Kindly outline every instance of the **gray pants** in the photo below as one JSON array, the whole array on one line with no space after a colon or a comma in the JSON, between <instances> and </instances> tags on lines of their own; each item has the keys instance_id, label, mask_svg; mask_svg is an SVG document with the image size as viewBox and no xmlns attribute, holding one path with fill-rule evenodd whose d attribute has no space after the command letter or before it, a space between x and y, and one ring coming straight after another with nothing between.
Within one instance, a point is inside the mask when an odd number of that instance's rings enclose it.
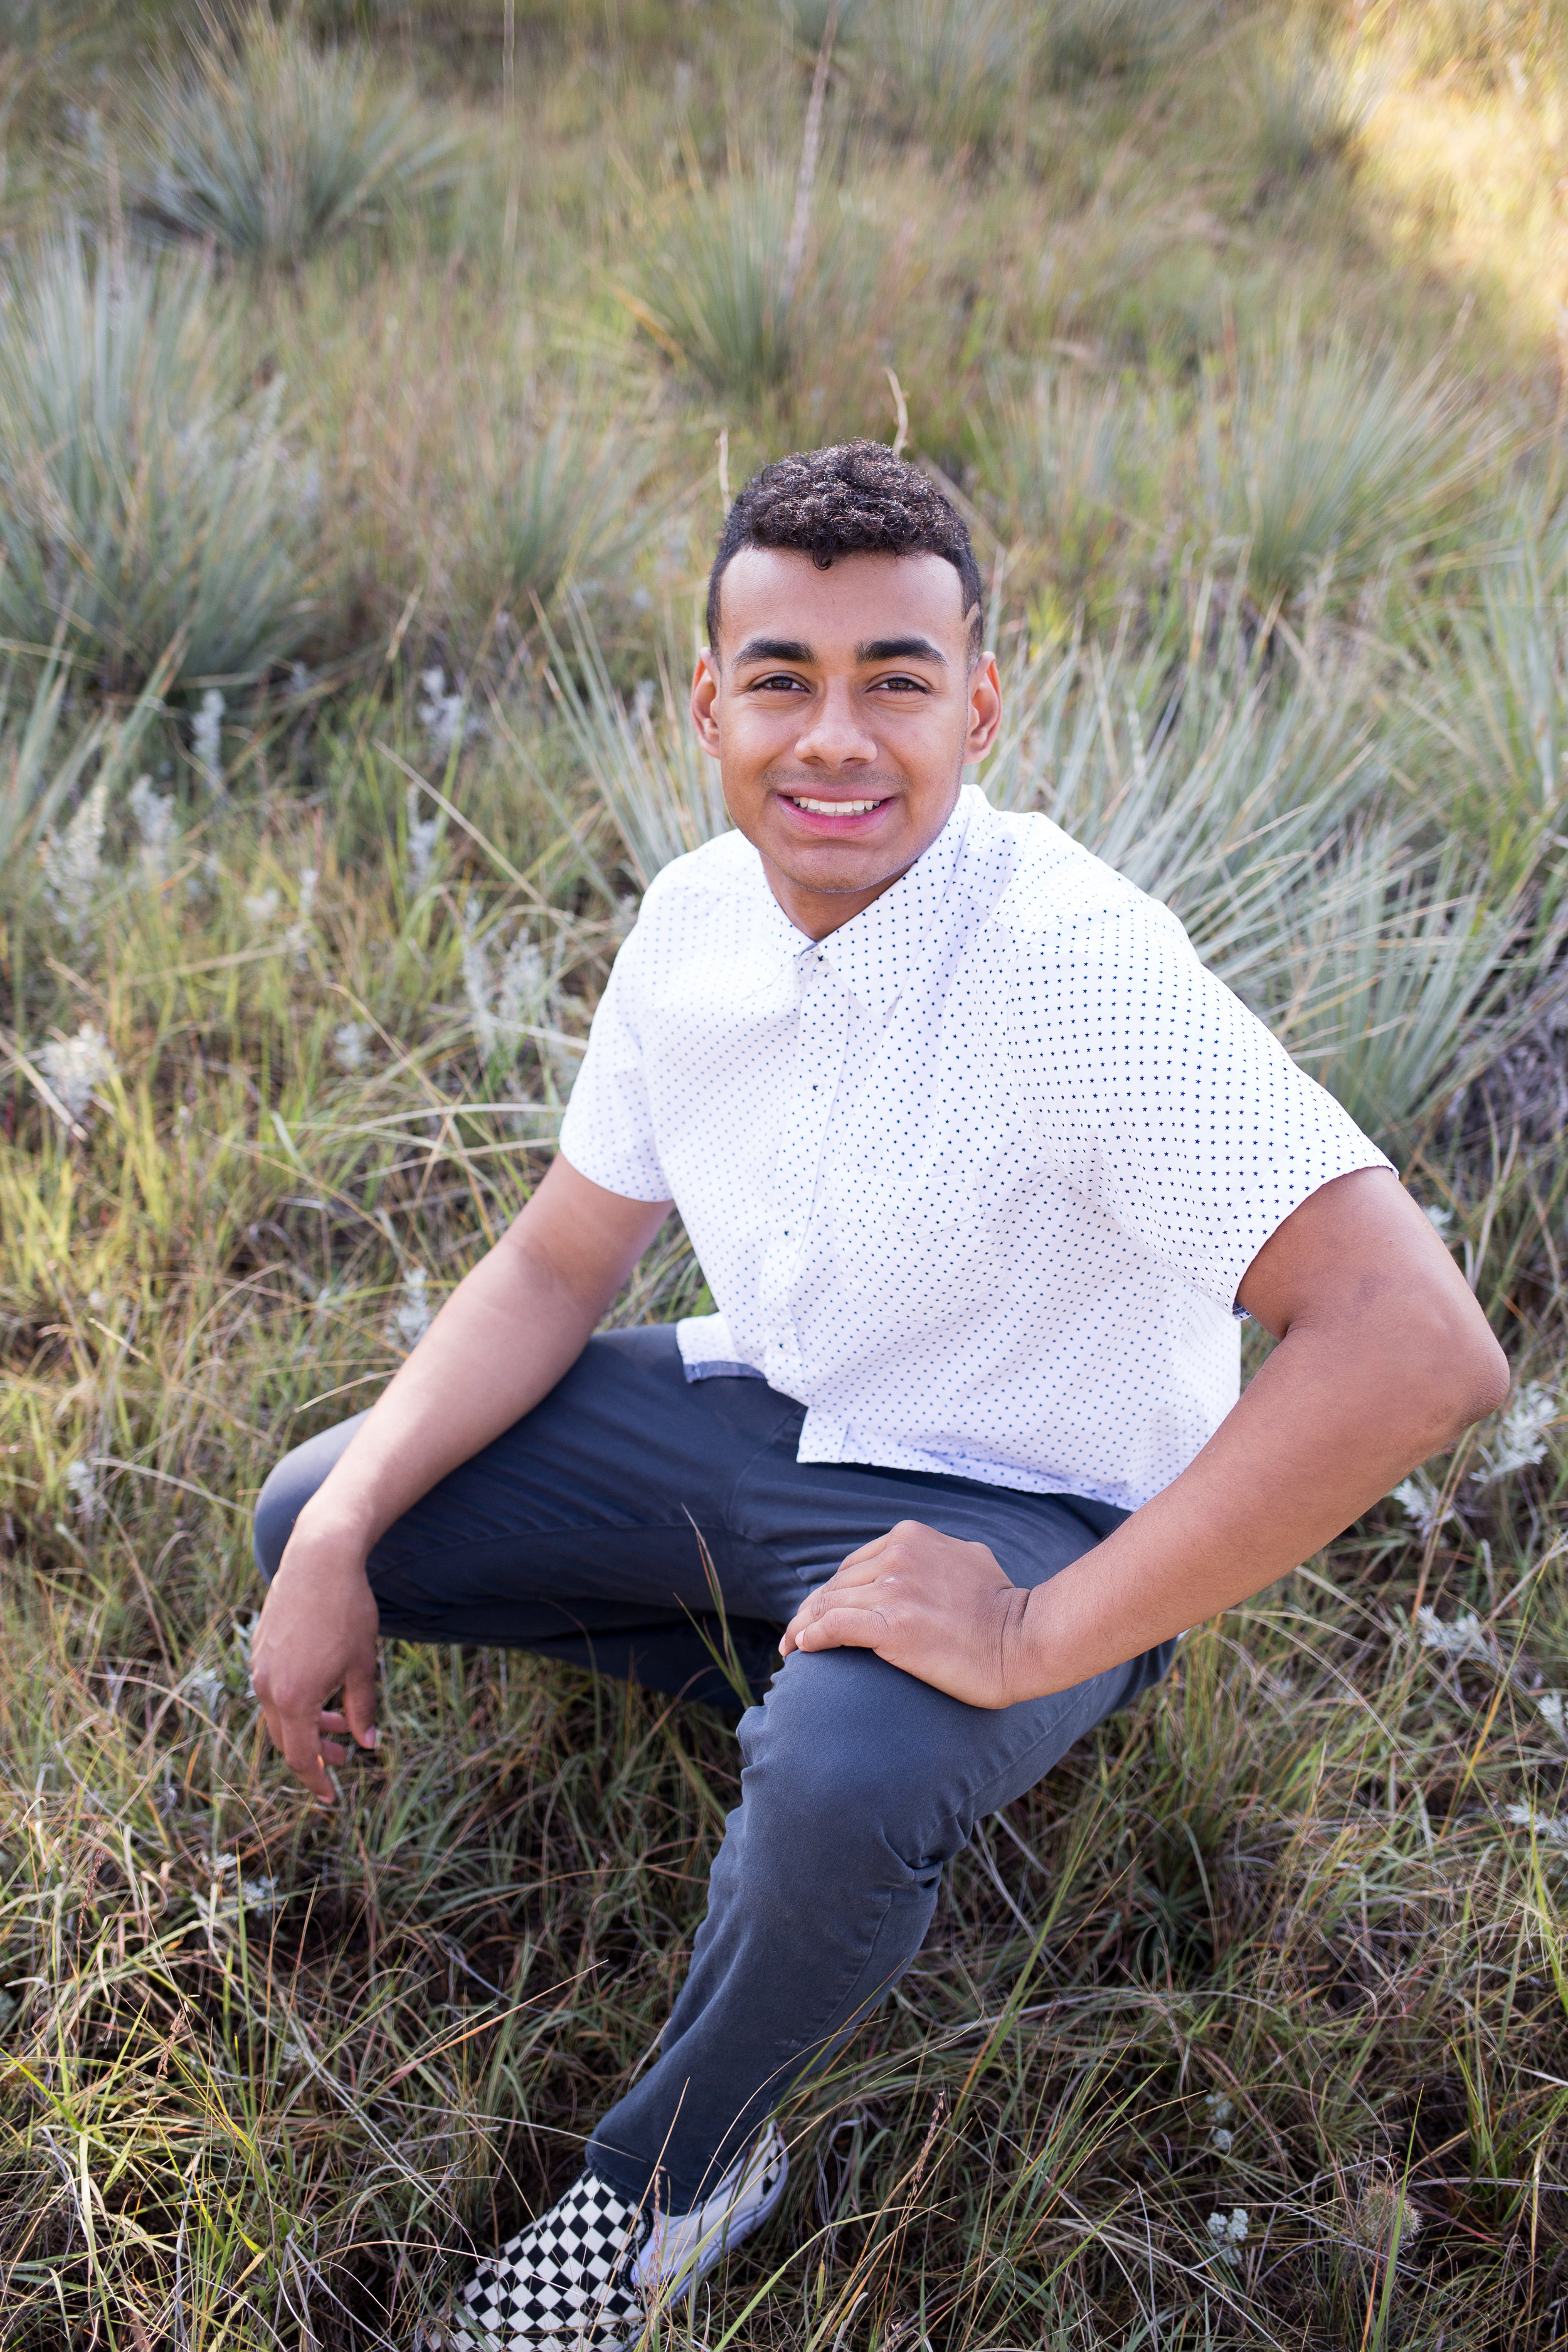
<instances>
[{"instance_id":1,"label":"gray pants","mask_svg":"<svg viewBox=\"0 0 1568 2352\"><path fill-rule=\"evenodd\" d=\"M668 1690L737 1705L694 1624L719 1631L696 1531L710 1551L736 1653L758 1701L741 1717L742 1792L710 1874L709 1908L657 2059L603 2119L588 2147L588 2166L628 2198L642 2198L657 2176L666 2210L685 2210L709 2190L795 2081L826 2063L910 1964L930 1926L942 1865L964 1847L976 1820L1028 1790L1078 1738L1164 1673L1173 1643L1058 1694L993 1712L969 1707L862 1650L776 1656L777 1630L850 1551L907 1517L990 1548L1013 1582L1034 1587L1092 1548L1125 1514L1072 1497L1020 1494L963 1479L795 1460L803 1409L757 1379L685 1380L670 1327L604 1335L531 1414L435 1486L377 1543L368 1564L384 1633L400 1638L523 1647ZM274 1574L295 1519L352 1437L357 1418L307 1442L277 1465L257 1507L256 1551L264 1576Z\"/></svg>"}]
</instances>

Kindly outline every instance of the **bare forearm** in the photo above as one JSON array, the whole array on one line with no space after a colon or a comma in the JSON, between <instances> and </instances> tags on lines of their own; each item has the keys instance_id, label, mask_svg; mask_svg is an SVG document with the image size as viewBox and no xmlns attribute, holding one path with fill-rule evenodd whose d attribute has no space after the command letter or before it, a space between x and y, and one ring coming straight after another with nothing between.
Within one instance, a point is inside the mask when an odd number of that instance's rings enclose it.
<instances>
[{"instance_id":1,"label":"bare forearm","mask_svg":"<svg viewBox=\"0 0 1568 2352\"><path fill-rule=\"evenodd\" d=\"M1466 1396L1443 1364L1427 1380L1395 1318L1385 1344L1351 1343L1340 1329L1305 1327L1288 1335L1208 1444L1183 1475L1089 1554L1031 1593L1021 1616L1017 1662L1031 1696L1068 1687L1247 1598L1311 1556L1426 1457L1501 1399L1497 1374L1478 1364L1476 1394Z\"/></svg>"},{"instance_id":2,"label":"bare forearm","mask_svg":"<svg viewBox=\"0 0 1568 2352\"><path fill-rule=\"evenodd\" d=\"M458 1286L419 1345L391 1382L300 1519L298 1538L331 1538L334 1555L366 1551L392 1523L444 1476L531 1410L568 1370L667 1214L669 1203L635 1202L603 1191L558 1157L514 1226Z\"/></svg>"},{"instance_id":3,"label":"bare forearm","mask_svg":"<svg viewBox=\"0 0 1568 2352\"><path fill-rule=\"evenodd\" d=\"M444 1305L430 1329L386 1388L300 1518L304 1531L350 1533L366 1549L433 1486L530 1411L574 1363L598 1319L595 1306L567 1289L523 1249L505 1238L475 1266Z\"/></svg>"}]
</instances>

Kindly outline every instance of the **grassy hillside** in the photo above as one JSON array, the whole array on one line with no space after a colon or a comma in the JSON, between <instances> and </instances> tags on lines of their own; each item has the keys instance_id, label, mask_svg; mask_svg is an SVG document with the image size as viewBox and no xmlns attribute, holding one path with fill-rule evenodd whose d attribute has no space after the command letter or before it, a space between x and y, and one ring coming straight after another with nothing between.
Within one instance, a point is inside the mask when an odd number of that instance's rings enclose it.
<instances>
[{"instance_id":1,"label":"grassy hillside","mask_svg":"<svg viewBox=\"0 0 1568 2352\"><path fill-rule=\"evenodd\" d=\"M1221 5L1220 0L347 0L277 16L6 0L0 6L0 2335L7 2346L226 2352L405 2344L417 2312L572 2175L596 2111L637 2063L668 2004L737 1773L730 1732L682 1709L521 1657L391 1649L382 1744L331 1816L307 1810L265 1748L247 1669L247 1507L285 1446L363 1404L526 1196L548 1149L615 947L651 873L723 821L679 709L708 553L730 492L764 456L858 431L937 467L973 514L1009 687L1003 742L982 775L993 797L1046 810L1177 908L1205 955L1397 1157L1509 1347L1514 1402L1326 1553L1253 1604L1193 1633L1174 1676L987 1825L953 1874L920 1967L834 2076L786 2117L795 2166L787 2218L724 2268L689 2317L660 2323L665 2351L1001 2352L1016 2346L1531 2352L1568 2340L1568 1580L1560 1532L1565 1467L1568 57L1561 9L1530 0ZM678 1235L662 1243L616 1319L685 1311L703 1279Z\"/></svg>"}]
</instances>

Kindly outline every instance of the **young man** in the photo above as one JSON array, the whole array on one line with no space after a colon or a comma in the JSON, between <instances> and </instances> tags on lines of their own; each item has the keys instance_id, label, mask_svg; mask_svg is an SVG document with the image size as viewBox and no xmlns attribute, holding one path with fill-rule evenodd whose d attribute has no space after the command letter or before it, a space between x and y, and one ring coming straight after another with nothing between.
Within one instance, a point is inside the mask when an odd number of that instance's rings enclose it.
<instances>
[{"instance_id":1,"label":"young man","mask_svg":"<svg viewBox=\"0 0 1568 2352\"><path fill-rule=\"evenodd\" d=\"M772 1684L739 1727L744 1769L688 1976L654 2061L596 2127L580 2179L474 2276L429 2347L616 2347L773 2210L785 2168L771 2111L800 2075L825 2063L916 1955L943 1868L983 1815L1031 1788L1077 1738L1165 1671L1176 1634L1287 1572L1507 1392L1506 1362L1453 1262L1379 1151L1195 959L1176 920L1037 815L998 815L962 775L994 742L1001 713L996 666L980 646L981 583L963 522L918 470L864 442L784 459L735 502L714 566L691 718L720 771L735 830L661 872L613 970L549 1173L511 1230L464 1281L371 1412L298 1449L269 1479L258 1512L258 1555L271 1581L253 1654L270 1736L322 1800L346 1737L374 1743L376 1635L520 1644L673 1690L713 1687L690 1617L710 1614L700 1528L754 1685ZM678 1326L591 1335L674 1203L684 1219L719 1311ZM1280 1343L1238 1402L1237 1310Z\"/></svg>"}]
</instances>

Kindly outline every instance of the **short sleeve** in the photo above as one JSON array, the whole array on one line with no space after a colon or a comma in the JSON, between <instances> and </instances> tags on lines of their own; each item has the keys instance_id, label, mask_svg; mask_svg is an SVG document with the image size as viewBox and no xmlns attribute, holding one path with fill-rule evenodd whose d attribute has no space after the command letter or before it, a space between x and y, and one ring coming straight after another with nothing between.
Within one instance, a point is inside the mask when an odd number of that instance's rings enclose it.
<instances>
[{"instance_id":1,"label":"short sleeve","mask_svg":"<svg viewBox=\"0 0 1568 2352\"><path fill-rule=\"evenodd\" d=\"M1254 1256L1291 1212L1324 1183L1359 1168L1392 1165L1336 1101L1294 1063L1263 1024L1199 961L1177 919L1157 903L1135 898L1120 908L1084 914L1034 972L1022 974L1016 1004L1016 1066L1041 1131L1064 1142L1075 1179L1100 1213L1227 1310Z\"/></svg>"},{"instance_id":2,"label":"short sleeve","mask_svg":"<svg viewBox=\"0 0 1568 2352\"><path fill-rule=\"evenodd\" d=\"M639 962L637 929L634 929L619 951L593 1020L586 1053L577 1073L562 1127L561 1150L573 1167L595 1184L630 1199L652 1202L670 1199L672 1190L659 1164L636 1009Z\"/></svg>"}]
</instances>

